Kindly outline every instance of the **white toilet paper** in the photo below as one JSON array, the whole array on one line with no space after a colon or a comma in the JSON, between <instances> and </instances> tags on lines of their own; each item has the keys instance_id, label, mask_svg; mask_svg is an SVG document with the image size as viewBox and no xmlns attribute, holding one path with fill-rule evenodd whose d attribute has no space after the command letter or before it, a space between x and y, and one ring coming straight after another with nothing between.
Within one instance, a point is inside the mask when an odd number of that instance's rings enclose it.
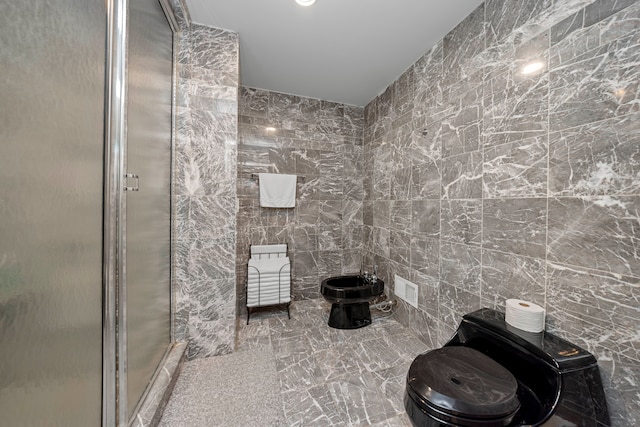
<instances>
[{"instance_id":1,"label":"white toilet paper","mask_svg":"<svg viewBox=\"0 0 640 427\"><path fill-rule=\"evenodd\" d=\"M544 332L532 333L534 332L528 332L518 328L514 327L507 323L506 329L516 335L533 344L538 347L543 347Z\"/></svg>"},{"instance_id":2,"label":"white toilet paper","mask_svg":"<svg viewBox=\"0 0 640 427\"><path fill-rule=\"evenodd\" d=\"M530 302L517 299L507 299L506 304L505 319L506 323L516 328L529 332L538 333L543 331L545 326L545 310L538 305Z\"/></svg>"}]
</instances>

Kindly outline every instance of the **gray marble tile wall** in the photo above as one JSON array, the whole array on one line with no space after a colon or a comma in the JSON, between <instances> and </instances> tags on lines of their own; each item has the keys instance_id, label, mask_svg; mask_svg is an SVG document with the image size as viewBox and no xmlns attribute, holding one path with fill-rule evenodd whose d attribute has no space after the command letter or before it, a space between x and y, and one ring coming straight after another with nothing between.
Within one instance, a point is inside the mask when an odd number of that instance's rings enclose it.
<instances>
[{"instance_id":1,"label":"gray marble tile wall","mask_svg":"<svg viewBox=\"0 0 640 427\"><path fill-rule=\"evenodd\" d=\"M168 0L169 5L172 11L178 27L176 30L179 35L184 32L189 30L192 23L189 11L185 0Z\"/></svg>"},{"instance_id":2,"label":"gray marble tile wall","mask_svg":"<svg viewBox=\"0 0 640 427\"><path fill-rule=\"evenodd\" d=\"M504 310L506 298L524 298L546 307L548 329L592 351L599 360L614 426L640 425L640 220L640 2L632 0L530 0L523 2L488 0L365 107L364 156L364 256L369 269L375 262L392 288L395 273L420 285L418 310L402 303L396 316L433 347L442 345L451 335L464 313L486 306ZM523 75L523 67L537 61L542 69Z\"/></svg>"},{"instance_id":3,"label":"gray marble tile wall","mask_svg":"<svg viewBox=\"0 0 640 427\"><path fill-rule=\"evenodd\" d=\"M174 255L175 335L177 341L188 341L187 358L192 359L228 353L234 350L236 313L235 270L236 224L237 206L236 183L239 69L239 39L236 33L188 23L188 14L180 23L178 47L178 69L177 106L176 110L173 195L174 203Z\"/></svg>"},{"instance_id":4,"label":"gray marble tile wall","mask_svg":"<svg viewBox=\"0 0 640 427\"><path fill-rule=\"evenodd\" d=\"M362 247L362 207L363 193L362 144L364 120L362 108L315 99L250 88L241 87L240 103L238 161L237 165L239 209L237 228L238 241L236 257L237 293L238 309L244 312L247 263L251 244L287 243L292 261L293 299L319 298L319 283L322 278L360 270ZM261 208L259 202L259 185L252 175L259 173L298 174L296 205L293 209Z\"/></svg>"}]
</instances>

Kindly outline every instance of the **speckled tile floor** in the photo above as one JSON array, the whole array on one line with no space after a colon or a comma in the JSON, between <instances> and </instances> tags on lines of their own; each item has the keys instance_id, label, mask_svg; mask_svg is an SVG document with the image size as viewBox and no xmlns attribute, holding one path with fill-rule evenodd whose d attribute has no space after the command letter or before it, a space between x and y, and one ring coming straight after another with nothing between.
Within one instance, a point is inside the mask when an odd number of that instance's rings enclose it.
<instances>
[{"instance_id":1,"label":"speckled tile floor","mask_svg":"<svg viewBox=\"0 0 640 427\"><path fill-rule=\"evenodd\" d=\"M291 320L287 318L286 311L274 310L252 314L250 324L246 326L246 318L239 319L237 351L230 355L186 362L161 421L161 427L236 426L362 426L411 427L403 407L404 380L410 364L415 356L427 350L426 346L395 320L375 313L372 325L357 330L338 330L326 325L330 306L323 300L293 301L291 308Z\"/></svg>"}]
</instances>

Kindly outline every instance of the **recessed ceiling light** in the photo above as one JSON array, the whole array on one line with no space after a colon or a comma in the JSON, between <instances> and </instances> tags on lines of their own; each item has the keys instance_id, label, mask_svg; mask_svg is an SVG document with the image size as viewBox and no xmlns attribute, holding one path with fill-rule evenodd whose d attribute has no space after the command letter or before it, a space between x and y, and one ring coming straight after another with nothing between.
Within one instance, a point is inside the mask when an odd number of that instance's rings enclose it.
<instances>
[{"instance_id":1,"label":"recessed ceiling light","mask_svg":"<svg viewBox=\"0 0 640 427\"><path fill-rule=\"evenodd\" d=\"M276 128L274 127L265 127L265 130L268 132L272 132L276 131Z\"/></svg>"},{"instance_id":2,"label":"recessed ceiling light","mask_svg":"<svg viewBox=\"0 0 640 427\"><path fill-rule=\"evenodd\" d=\"M543 62L537 61L538 62L533 62L528 64L522 68L521 73L524 74L532 74L543 69L545 65L544 64Z\"/></svg>"},{"instance_id":3,"label":"recessed ceiling light","mask_svg":"<svg viewBox=\"0 0 640 427\"><path fill-rule=\"evenodd\" d=\"M299 5L306 6L310 6L315 3L316 0L296 0L296 1Z\"/></svg>"}]
</instances>

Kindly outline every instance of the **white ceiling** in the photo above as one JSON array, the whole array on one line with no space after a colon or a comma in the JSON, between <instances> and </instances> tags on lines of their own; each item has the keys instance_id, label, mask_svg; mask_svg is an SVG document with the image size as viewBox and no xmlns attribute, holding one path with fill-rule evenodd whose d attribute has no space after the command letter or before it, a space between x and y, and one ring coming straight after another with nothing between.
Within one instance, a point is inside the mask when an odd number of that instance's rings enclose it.
<instances>
[{"instance_id":1,"label":"white ceiling","mask_svg":"<svg viewBox=\"0 0 640 427\"><path fill-rule=\"evenodd\" d=\"M237 32L240 38L241 84L245 86L363 106L380 93L432 46L483 2L480 0L318 0L310 7L299 6L294 0L186 0L193 22Z\"/></svg>"}]
</instances>

